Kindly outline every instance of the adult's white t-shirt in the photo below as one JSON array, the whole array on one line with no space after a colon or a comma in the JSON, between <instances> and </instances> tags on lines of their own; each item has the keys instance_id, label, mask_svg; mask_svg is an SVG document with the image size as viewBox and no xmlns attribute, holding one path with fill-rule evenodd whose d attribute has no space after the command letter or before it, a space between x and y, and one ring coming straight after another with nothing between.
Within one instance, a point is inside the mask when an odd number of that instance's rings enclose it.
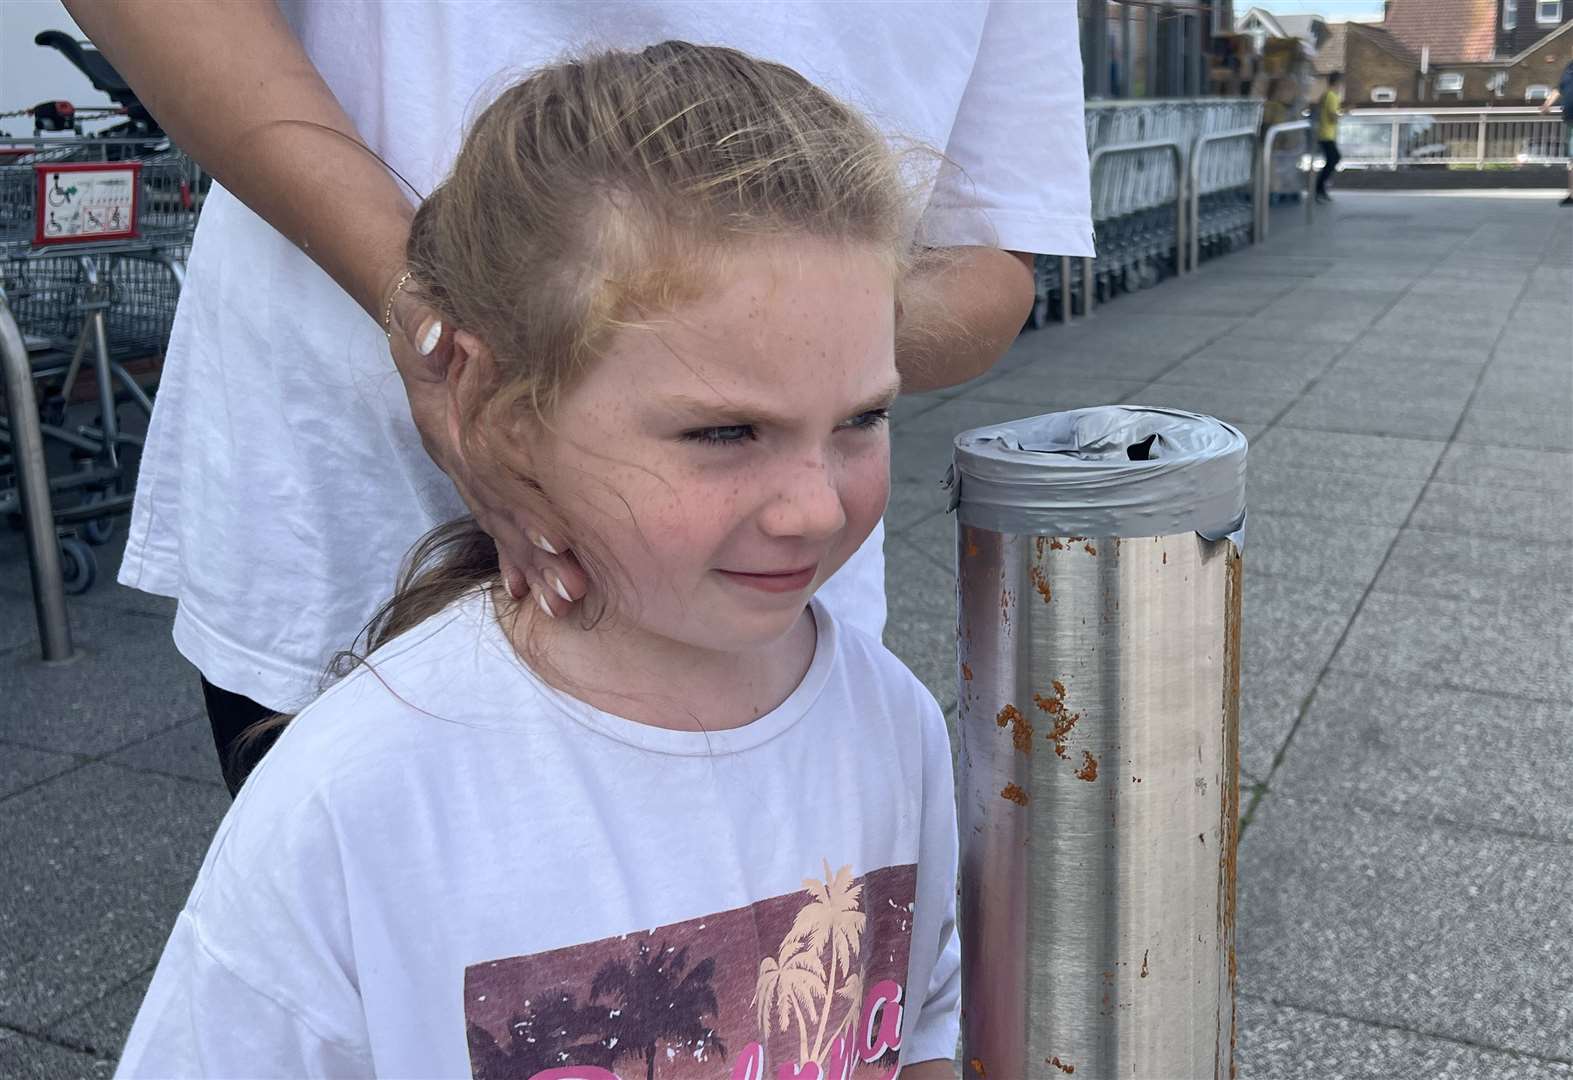
<instances>
[{"instance_id":1,"label":"adult's white t-shirt","mask_svg":"<svg viewBox=\"0 0 1573 1080\"><path fill-rule=\"evenodd\" d=\"M465 511L452 485L424 453L380 329L302 253L223 190L214 188L198 227L147 441L120 582L178 599L175 643L210 682L276 709L296 709L311 696L332 653L351 644L376 607L391 595L399 562L425 531ZM1075 5L1066 3L910 2L616 2L387 4L365 0L282 0L280 7L367 142L420 191L431 191L457 156L465 122L513 79L572 50L596 46L640 46L672 38L723 44L787 64L862 110L884 130L943 150L961 172L940 177L919 230L930 245L988 244L1034 253L1092 254L1092 239ZM881 527L820 594L840 616L879 636L885 617Z\"/></svg>"},{"instance_id":2,"label":"adult's white t-shirt","mask_svg":"<svg viewBox=\"0 0 1573 1080\"><path fill-rule=\"evenodd\" d=\"M959 943L955 923L957 843L951 756L945 722L931 695L883 646L812 605L819 640L807 675L780 707L740 728L704 733L659 729L607 714L546 686L516 659L484 594L461 602L392 642L300 714L251 776L218 831L162 956L120 1062L118 1077L494 1077L633 1080L659 1059L658 1077L751 1080L796 1075L838 1080L889 1079L901 1063L952 1057L960 1027Z\"/></svg>"}]
</instances>

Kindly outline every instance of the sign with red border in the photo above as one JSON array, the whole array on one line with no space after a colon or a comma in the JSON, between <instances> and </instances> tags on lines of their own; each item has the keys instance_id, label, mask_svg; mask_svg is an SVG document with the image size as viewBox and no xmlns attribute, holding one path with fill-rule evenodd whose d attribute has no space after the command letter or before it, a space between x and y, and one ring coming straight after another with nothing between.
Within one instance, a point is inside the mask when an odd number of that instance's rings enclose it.
<instances>
[{"instance_id":1,"label":"sign with red border","mask_svg":"<svg viewBox=\"0 0 1573 1080\"><path fill-rule=\"evenodd\" d=\"M140 196L140 162L114 163L51 163L34 165L37 178L37 199L35 209L35 243L39 245L88 242L133 238L139 235L136 222Z\"/></svg>"}]
</instances>

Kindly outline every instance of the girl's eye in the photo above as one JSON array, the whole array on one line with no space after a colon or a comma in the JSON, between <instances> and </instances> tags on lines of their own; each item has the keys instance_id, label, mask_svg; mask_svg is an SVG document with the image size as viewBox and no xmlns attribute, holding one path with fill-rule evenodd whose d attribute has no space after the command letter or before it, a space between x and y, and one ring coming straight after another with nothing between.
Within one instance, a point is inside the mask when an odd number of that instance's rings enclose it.
<instances>
[{"instance_id":1,"label":"girl's eye","mask_svg":"<svg viewBox=\"0 0 1573 1080\"><path fill-rule=\"evenodd\" d=\"M700 429L684 433L683 438L689 441L718 446L724 445L733 446L757 439L757 433L752 425L732 425Z\"/></svg>"},{"instance_id":2,"label":"girl's eye","mask_svg":"<svg viewBox=\"0 0 1573 1080\"><path fill-rule=\"evenodd\" d=\"M859 430L873 430L888 422L889 412L884 408L863 413L849 420L843 427Z\"/></svg>"}]
</instances>

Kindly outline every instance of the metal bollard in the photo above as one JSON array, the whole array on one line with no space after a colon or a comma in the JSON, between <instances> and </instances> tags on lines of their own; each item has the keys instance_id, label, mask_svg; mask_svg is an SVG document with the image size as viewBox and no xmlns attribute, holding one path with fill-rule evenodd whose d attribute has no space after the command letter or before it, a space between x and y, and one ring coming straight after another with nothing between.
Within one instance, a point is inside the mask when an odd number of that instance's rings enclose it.
<instances>
[{"instance_id":1,"label":"metal bollard","mask_svg":"<svg viewBox=\"0 0 1573 1080\"><path fill-rule=\"evenodd\" d=\"M961 928L963 947L963 1075L1028 1080L1231 1076L1233 1051L1235 857L1238 804L1239 633L1246 438L1226 423L1181 411L1115 406L1056 413L958 435L951 479L959 564Z\"/></svg>"},{"instance_id":2,"label":"metal bollard","mask_svg":"<svg viewBox=\"0 0 1573 1080\"><path fill-rule=\"evenodd\" d=\"M0 374L3 378L11 443L30 565L35 608L43 660L47 663L70 662L77 654L73 646L67 614L49 485L31 370L22 335L0 291Z\"/></svg>"}]
</instances>

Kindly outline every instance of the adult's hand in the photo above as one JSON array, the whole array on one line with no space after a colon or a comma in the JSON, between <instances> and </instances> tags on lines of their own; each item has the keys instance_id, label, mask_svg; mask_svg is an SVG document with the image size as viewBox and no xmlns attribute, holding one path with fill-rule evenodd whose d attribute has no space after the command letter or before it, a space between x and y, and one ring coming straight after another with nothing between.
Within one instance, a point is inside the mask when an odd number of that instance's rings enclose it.
<instances>
[{"instance_id":1,"label":"adult's hand","mask_svg":"<svg viewBox=\"0 0 1573 1080\"><path fill-rule=\"evenodd\" d=\"M458 435L450 385L463 377L462 362L457 361L453 330L444 327L437 314L400 288L394 295L389 350L405 386L413 420L429 455L451 479L480 526L496 541L504 581L510 595L517 600L529 589L542 609L554 617L565 614L585 594L587 579L563 537L545 535L522 513L517 496L518 485L501 462L467 452Z\"/></svg>"}]
</instances>

